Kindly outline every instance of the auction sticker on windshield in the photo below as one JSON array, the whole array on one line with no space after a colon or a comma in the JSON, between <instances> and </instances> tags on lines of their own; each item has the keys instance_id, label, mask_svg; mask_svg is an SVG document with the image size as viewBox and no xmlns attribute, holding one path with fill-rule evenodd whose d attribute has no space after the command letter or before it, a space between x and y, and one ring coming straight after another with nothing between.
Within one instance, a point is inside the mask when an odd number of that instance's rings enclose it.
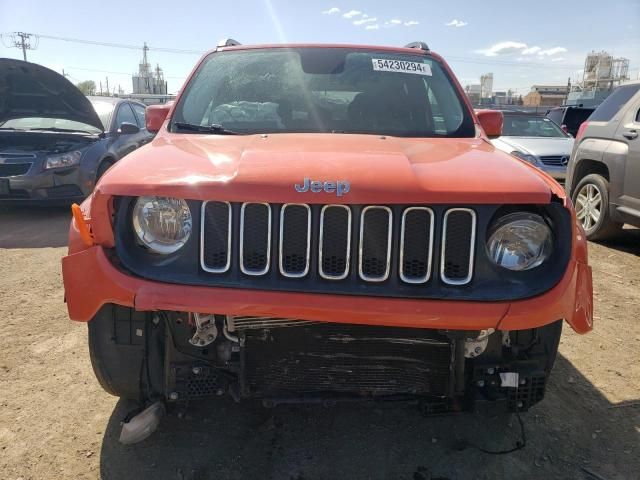
<instances>
[{"instance_id":1,"label":"auction sticker on windshield","mask_svg":"<svg viewBox=\"0 0 640 480\"><path fill-rule=\"evenodd\" d=\"M377 71L398 72L409 73L432 76L432 73L430 65L419 62L404 61L400 60L377 59L373 58L372 60L373 66L373 70Z\"/></svg>"}]
</instances>

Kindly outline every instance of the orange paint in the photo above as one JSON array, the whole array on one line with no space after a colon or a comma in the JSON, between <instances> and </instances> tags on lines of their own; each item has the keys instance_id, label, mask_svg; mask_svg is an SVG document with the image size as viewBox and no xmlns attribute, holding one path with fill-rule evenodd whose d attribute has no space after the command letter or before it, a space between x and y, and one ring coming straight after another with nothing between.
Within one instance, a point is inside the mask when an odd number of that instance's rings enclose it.
<instances>
[{"instance_id":1,"label":"orange paint","mask_svg":"<svg viewBox=\"0 0 640 480\"><path fill-rule=\"evenodd\" d=\"M80 237L84 244L88 246L92 246L94 242L90 229L90 219L86 219L83 214L81 207L77 204L73 203L71 207L72 214L75 225L78 231Z\"/></svg>"},{"instance_id":2,"label":"orange paint","mask_svg":"<svg viewBox=\"0 0 640 480\"><path fill-rule=\"evenodd\" d=\"M152 143L124 157L103 176L91 197L83 203L83 209L91 214L94 247L85 244L80 222L71 223L69 253L63 260L63 276L70 318L88 322L104 303L114 303L144 311L169 310L242 315L273 316L339 322L426 328L477 330L492 328L514 330L538 327L563 318L580 334L592 329L593 312L591 270L587 264L586 239L563 189L542 171L494 148L486 136L497 133L499 120L495 112L480 113L484 127L476 138L403 138L348 134L282 134L231 136L168 133L166 126L173 106L160 106L148 109L147 119L159 132ZM306 178L351 181L350 194L339 198L333 193L322 192L304 197L304 203L463 205L494 204L547 204L556 198L571 212L573 228L572 253L564 276L554 288L537 297L513 302L486 302L392 298L281 292L164 284L137 278L116 268L105 255L105 248L114 248L114 235L112 223L113 198L119 196L159 195L198 200L219 200L235 202L299 203L302 199L292 186ZM412 49L374 47L378 49L416 54ZM458 82L453 82L472 112Z\"/></svg>"}]
</instances>

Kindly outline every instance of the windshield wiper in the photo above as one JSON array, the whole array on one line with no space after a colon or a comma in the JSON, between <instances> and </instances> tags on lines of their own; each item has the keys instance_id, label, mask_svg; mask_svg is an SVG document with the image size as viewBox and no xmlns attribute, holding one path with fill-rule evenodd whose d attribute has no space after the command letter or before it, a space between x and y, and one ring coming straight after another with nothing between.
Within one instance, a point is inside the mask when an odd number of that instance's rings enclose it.
<instances>
[{"instance_id":1,"label":"windshield wiper","mask_svg":"<svg viewBox=\"0 0 640 480\"><path fill-rule=\"evenodd\" d=\"M69 129L54 127L39 127L37 128L31 128L27 130L32 131L46 131L59 132L80 133L84 133L92 135L96 135L98 133L84 130L76 129Z\"/></svg>"},{"instance_id":2,"label":"windshield wiper","mask_svg":"<svg viewBox=\"0 0 640 480\"><path fill-rule=\"evenodd\" d=\"M219 134L224 135L241 135L241 133L231 130L227 129L220 124L212 124L208 126L204 126L200 125L183 122L174 122L173 125L180 129L198 132L207 133Z\"/></svg>"}]
</instances>

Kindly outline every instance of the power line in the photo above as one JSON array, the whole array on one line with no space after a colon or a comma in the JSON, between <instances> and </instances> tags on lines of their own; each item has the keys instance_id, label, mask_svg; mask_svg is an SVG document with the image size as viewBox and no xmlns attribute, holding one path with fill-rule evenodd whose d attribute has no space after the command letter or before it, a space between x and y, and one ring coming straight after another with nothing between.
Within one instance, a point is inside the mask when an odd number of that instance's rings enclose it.
<instances>
[{"instance_id":1,"label":"power line","mask_svg":"<svg viewBox=\"0 0 640 480\"><path fill-rule=\"evenodd\" d=\"M532 68L564 69L574 70L579 69L584 67L584 65L579 65L575 64L571 65L564 64L558 65L533 62L505 61L501 61L497 60L493 61L489 61L470 59L465 57L447 56L446 59L455 62L478 64L482 64L492 66L514 66Z\"/></svg>"},{"instance_id":2,"label":"power line","mask_svg":"<svg viewBox=\"0 0 640 480\"><path fill-rule=\"evenodd\" d=\"M66 69L73 70L85 71L99 73L105 73L110 74L121 75L134 76L129 72L109 71L105 70L85 68L81 67L65 66ZM187 76L171 76L165 75L165 78L168 78L182 80Z\"/></svg>"},{"instance_id":3,"label":"power line","mask_svg":"<svg viewBox=\"0 0 640 480\"><path fill-rule=\"evenodd\" d=\"M39 40L37 35L32 34L23 32L15 32L8 34L0 35L4 44L4 38L9 38L11 43L8 47L20 48L22 49L24 61L27 61L26 50L33 50L37 48ZM34 37L34 40L32 44L31 37Z\"/></svg>"},{"instance_id":4,"label":"power line","mask_svg":"<svg viewBox=\"0 0 640 480\"><path fill-rule=\"evenodd\" d=\"M101 46L114 48L118 48L140 50L141 47L138 45L104 42L80 39L39 34L35 34L36 37L54 40L76 43ZM149 50L168 53L170 53L200 55L204 52L197 50L180 49L157 47L148 47Z\"/></svg>"},{"instance_id":5,"label":"power line","mask_svg":"<svg viewBox=\"0 0 640 480\"><path fill-rule=\"evenodd\" d=\"M447 56L447 59L455 62L477 64L492 66L514 66L532 68L563 69L572 70L578 69L583 67L583 65L571 64L562 64L556 65L547 63L518 61L498 60L479 60L467 57ZM140 46L138 45L98 41L74 38L40 34L26 34L41 38L67 42L116 48L135 50L140 50ZM147 47L152 51L180 54L201 55L205 52L199 50L170 48L162 47Z\"/></svg>"}]
</instances>

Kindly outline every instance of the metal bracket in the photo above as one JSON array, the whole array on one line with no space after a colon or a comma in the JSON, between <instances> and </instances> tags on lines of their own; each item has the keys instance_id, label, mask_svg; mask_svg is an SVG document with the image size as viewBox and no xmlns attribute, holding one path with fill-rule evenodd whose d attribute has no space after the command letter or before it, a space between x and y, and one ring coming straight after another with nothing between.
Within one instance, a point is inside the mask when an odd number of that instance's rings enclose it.
<instances>
[{"instance_id":1,"label":"metal bracket","mask_svg":"<svg viewBox=\"0 0 640 480\"><path fill-rule=\"evenodd\" d=\"M196 313L192 313L196 324L196 331L193 336L189 341L191 345L199 347L204 347L212 343L217 337L218 332L216 327L214 315L203 315Z\"/></svg>"},{"instance_id":2,"label":"metal bracket","mask_svg":"<svg viewBox=\"0 0 640 480\"><path fill-rule=\"evenodd\" d=\"M481 330L479 335L475 338L465 338L465 358L474 358L482 354L485 350L488 344L489 337L496 329L490 328L486 330Z\"/></svg>"}]
</instances>

